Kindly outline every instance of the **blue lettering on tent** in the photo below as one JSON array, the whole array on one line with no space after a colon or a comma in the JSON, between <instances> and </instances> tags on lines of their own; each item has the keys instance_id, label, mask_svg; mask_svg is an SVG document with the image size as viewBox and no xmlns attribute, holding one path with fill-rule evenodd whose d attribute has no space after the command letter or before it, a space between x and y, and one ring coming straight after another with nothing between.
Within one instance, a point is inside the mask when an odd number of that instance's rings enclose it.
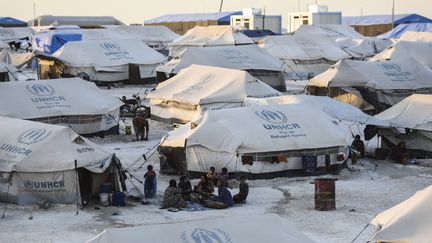
<instances>
[{"instance_id":1,"label":"blue lettering on tent","mask_svg":"<svg viewBox=\"0 0 432 243\"><path fill-rule=\"evenodd\" d=\"M0 148L0 150L2 150L10 153L23 155L28 156L32 151L32 150L25 148L13 145L7 144L2 144Z\"/></svg>"}]
</instances>

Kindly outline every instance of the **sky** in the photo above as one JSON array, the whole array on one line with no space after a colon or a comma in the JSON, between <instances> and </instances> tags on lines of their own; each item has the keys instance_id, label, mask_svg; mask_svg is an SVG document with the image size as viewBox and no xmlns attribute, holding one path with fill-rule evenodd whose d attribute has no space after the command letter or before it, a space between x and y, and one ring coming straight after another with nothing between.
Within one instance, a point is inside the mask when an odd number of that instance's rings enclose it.
<instances>
[{"instance_id":1,"label":"sky","mask_svg":"<svg viewBox=\"0 0 432 243\"><path fill-rule=\"evenodd\" d=\"M0 0L0 16L8 16L28 21L33 18L33 4L35 3L36 16L43 15L90 16L113 16L127 24L134 23L143 23L144 20L160 16L165 14L203 12L216 12L219 10L220 0L22 0L16 1ZM244 8L258 8L265 9L266 14L282 15L284 24L288 21L286 17L289 12L306 11L308 4L313 4L317 1L319 5L327 5L330 11L342 11L343 16L352 16L378 14L391 14L392 0L224 0L222 11L238 11ZM395 13L416 13L427 17L432 18L432 0L395 0Z\"/></svg>"}]
</instances>

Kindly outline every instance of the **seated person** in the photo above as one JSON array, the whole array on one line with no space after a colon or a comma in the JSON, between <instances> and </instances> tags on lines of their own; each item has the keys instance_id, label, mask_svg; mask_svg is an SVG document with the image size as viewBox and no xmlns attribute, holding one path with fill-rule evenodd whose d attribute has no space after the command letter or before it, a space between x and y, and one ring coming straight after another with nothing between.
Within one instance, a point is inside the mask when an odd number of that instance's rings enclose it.
<instances>
[{"instance_id":1,"label":"seated person","mask_svg":"<svg viewBox=\"0 0 432 243\"><path fill-rule=\"evenodd\" d=\"M390 159L396 162L401 164L406 165L409 159L409 155L407 152L406 147L406 143L403 141L401 141L392 149L390 155Z\"/></svg>"},{"instance_id":2,"label":"seated person","mask_svg":"<svg viewBox=\"0 0 432 243\"><path fill-rule=\"evenodd\" d=\"M219 173L217 177L217 181L222 183L223 185L227 187L229 186L228 182L229 176L228 171L226 167L224 167L221 169L221 173Z\"/></svg>"},{"instance_id":3,"label":"seated person","mask_svg":"<svg viewBox=\"0 0 432 243\"><path fill-rule=\"evenodd\" d=\"M218 186L218 196L221 202L230 207L234 205L234 202L232 196L230 192L227 188L223 182L219 181Z\"/></svg>"},{"instance_id":4,"label":"seated person","mask_svg":"<svg viewBox=\"0 0 432 243\"><path fill-rule=\"evenodd\" d=\"M189 177L185 175L180 177L180 183L179 181L178 186L182 191L182 196L185 201L191 201L191 198L192 188L191 184L189 180Z\"/></svg>"},{"instance_id":5,"label":"seated person","mask_svg":"<svg viewBox=\"0 0 432 243\"><path fill-rule=\"evenodd\" d=\"M246 199L248 195L249 189L249 187L246 181L246 180L245 176L241 176L240 179L239 189L239 193L233 196L233 199L234 203L238 204L242 204L246 202Z\"/></svg>"},{"instance_id":6,"label":"seated person","mask_svg":"<svg viewBox=\"0 0 432 243\"><path fill-rule=\"evenodd\" d=\"M207 178L215 185L217 182L217 178L216 178L217 176L215 171L215 167L210 167L210 169L208 173L207 174Z\"/></svg>"},{"instance_id":7,"label":"seated person","mask_svg":"<svg viewBox=\"0 0 432 243\"><path fill-rule=\"evenodd\" d=\"M207 177L207 176L202 175L200 181L194 188L194 193L198 196L198 200L201 201L206 200L212 197L214 190L213 184L212 183Z\"/></svg>"},{"instance_id":8,"label":"seated person","mask_svg":"<svg viewBox=\"0 0 432 243\"><path fill-rule=\"evenodd\" d=\"M169 182L169 188L168 186L164 193L163 203L163 207L161 208L176 208L178 209L187 207L187 203L183 200L182 194L182 190L181 189L177 187L176 181L172 178Z\"/></svg>"}]
</instances>

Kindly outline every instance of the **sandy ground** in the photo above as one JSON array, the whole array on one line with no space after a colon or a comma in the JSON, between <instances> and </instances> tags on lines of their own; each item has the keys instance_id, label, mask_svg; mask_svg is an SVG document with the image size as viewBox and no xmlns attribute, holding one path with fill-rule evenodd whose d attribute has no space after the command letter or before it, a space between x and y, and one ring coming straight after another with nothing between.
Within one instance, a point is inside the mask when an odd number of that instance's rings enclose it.
<instances>
[{"instance_id":1,"label":"sandy ground","mask_svg":"<svg viewBox=\"0 0 432 243\"><path fill-rule=\"evenodd\" d=\"M41 209L37 206L0 205L1 213L5 210L5 218L0 219L0 242L81 242L91 239L106 228L132 226L183 221L240 215L260 214L272 212L278 214L294 225L302 232L317 242L351 242L376 214L408 198L416 192L432 184L432 169L428 160L422 165L412 165L404 166L384 161L363 160L364 167L356 164L353 171L344 169L336 176L336 210L323 212L314 210L314 192L313 177L283 178L249 181L250 193L246 204L223 210L210 210L194 212L181 211L173 213L158 208L169 179L178 177L158 175L158 186L157 199L150 205L141 205L139 201L129 200L127 207L103 207L96 203L92 203L80 210L74 205L53 205L48 209ZM91 140L103 146L107 150L117 154L126 169L141 180L147 164L154 164L158 173L159 166L157 153L153 153L154 149L170 127L156 122L151 122L149 141L134 142L134 137L125 135L111 136ZM141 195L144 188L135 179L128 179L128 195ZM130 94L140 88L127 87L129 89L109 90L113 95ZM355 242L365 242L374 230L370 225ZM143 153L150 158L145 162L142 158ZM237 188L230 190L233 194L237 192ZM125 120L128 125L131 120ZM121 128L126 124L121 123Z\"/></svg>"}]
</instances>

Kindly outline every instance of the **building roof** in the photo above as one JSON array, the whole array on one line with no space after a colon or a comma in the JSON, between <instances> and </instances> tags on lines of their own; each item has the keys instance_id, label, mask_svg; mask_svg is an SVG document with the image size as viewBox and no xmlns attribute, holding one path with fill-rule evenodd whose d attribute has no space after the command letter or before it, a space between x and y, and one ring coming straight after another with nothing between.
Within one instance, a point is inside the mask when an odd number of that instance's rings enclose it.
<instances>
[{"instance_id":1,"label":"building roof","mask_svg":"<svg viewBox=\"0 0 432 243\"><path fill-rule=\"evenodd\" d=\"M165 15L144 21L144 24L153 24L167 22L186 22L207 21L211 20L225 22L230 21L230 16L233 15L237 15L242 14L242 12L236 11L229 11L231 12L227 12L205 13L195 13L175 14L171 14Z\"/></svg>"},{"instance_id":2,"label":"building roof","mask_svg":"<svg viewBox=\"0 0 432 243\"><path fill-rule=\"evenodd\" d=\"M404 33L408 31L421 32L432 32L432 23L411 23L407 24L401 24L397 26L391 30L383 34L378 36L380 38L397 38L401 37Z\"/></svg>"},{"instance_id":3,"label":"building roof","mask_svg":"<svg viewBox=\"0 0 432 243\"><path fill-rule=\"evenodd\" d=\"M23 21L10 17L0 17L0 26L27 26L27 23Z\"/></svg>"},{"instance_id":4,"label":"building roof","mask_svg":"<svg viewBox=\"0 0 432 243\"><path fill-rule=\"evenodd\" d=\"M392 15L369 15L367 16L351 16L343 17L342 20L342 24L349 25L366 25L387 24L391 24L392 22ZM423 16L416 14L395 14L394 17L395 25L401 24L404 23L425 23L432 22L432 20Z\"/></svg>"}]
</instances>

